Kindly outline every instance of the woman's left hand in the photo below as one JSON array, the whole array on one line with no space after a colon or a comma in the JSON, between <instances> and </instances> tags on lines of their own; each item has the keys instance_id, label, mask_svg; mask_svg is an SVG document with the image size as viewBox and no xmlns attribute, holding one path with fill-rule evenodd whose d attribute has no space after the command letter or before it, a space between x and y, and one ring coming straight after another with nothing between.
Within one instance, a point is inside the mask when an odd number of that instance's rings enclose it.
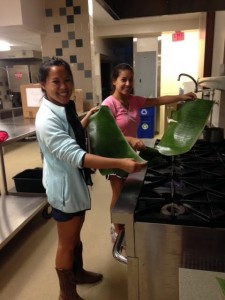
<instances>
[{"instance_id":1,"label":"woman's left hand","mask_svg":"<svg viewBox=\"0 0 225 300\"><path fill-rule=\"evenodd\" d=\"M99 106L94 106L96 107L91 108L86 114L81 121L82 127L85 128L87 127L89 119L89 117L97 111L99 110Z\"/></svg>"},{"instance_id":2,"label":"woman's left hand","mask_svg":"<svg viewBox=\"0 0 225 300\"><path fill-rule=\"evenodd\" d=\"M197 98L196 94L192 92L188 92L190 93L185 93L187 94L180 95L181 99L181 101L186 101L193 100Z\"/></svg>"},{"instance_id":3,"label":"woman's left hand","mask_svg":"<svg viewBox=\"0 0 225 300\"><path fill-rule=\"evenodd\" d=\"M95 113L95 112L99 110L99 106L96 106L92 108L88 111L89 116L90 115L91 115Z\"/></svg>"}]
</instances>

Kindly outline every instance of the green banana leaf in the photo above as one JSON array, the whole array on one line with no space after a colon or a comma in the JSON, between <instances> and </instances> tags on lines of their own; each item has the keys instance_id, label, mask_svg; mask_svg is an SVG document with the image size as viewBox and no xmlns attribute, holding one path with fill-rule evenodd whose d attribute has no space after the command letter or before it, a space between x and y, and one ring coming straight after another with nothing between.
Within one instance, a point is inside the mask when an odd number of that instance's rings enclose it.
<instances>
[{"instance_id":1,"label":"green banana leaf","mask_svg":"<svg viewBox=\"0 0 225 300\"><path fill-rule=\"evenodd\" d=\"M146 146L146 148L141 150L140 149L139 156L142 158L147 161L149 161L156 158L161 157L161 155L157 149L150 147Z\"/></svg>"},{"instance_id":2,"label":"green banana leaf","mask_svg":"<svg viewBox=\"0 0 225 300\"><path fill-rule=\"evenodd\" d=\"M113 116L110 110L107 106L100 106L99 110L95 113L89 118L89 122L87 130L89 141L90 148L90 152L97 155L110 158L132 158L136 161L141 162L147 162L139 156L128 143L121 131L117 125ZM106 175L114 173L119 176L124 176L128 174L125 171L117 169L101 169L99 170L102 175Z\"/></svg>"},{"instance_id":3,"label":"green banana leaf","mask_svg":"<svg viewBox=\"0 0 225 300\"><path fill-rule=\"evenodd\" d=\"M212 101L201 99L197 99L186 103L181 107L181 109L172 113L172 122L170 122L162 138L156 148L161 154L169 156L182 154L190 150L197 140L202 132L206 124L214 104L214 102Z\"/></svg>"},{"instance_id":4,"label":"green banana leaf","mask_svg":"<svg viewBox=\"0 0 225 300\"><path fill-rule=\"evenodd\" d=\"M150 162L150 166L153 167L155 165L157 165L162 162L162 156L157 149L150 147L146 147L146 148L142 150L139 152L139 156L141 157L146 161Z\"/></svg>"},{"instance_id":5,"label":"green banana leaf","mask_svg":"<svg viewBox=\"0 0 225 300\"><path fill-rule=\"evenodd\" d=\"M225 279L217 277L216 278L216 279L221 289L222 294L225 296Z\"/></svg>"}]
</instances>

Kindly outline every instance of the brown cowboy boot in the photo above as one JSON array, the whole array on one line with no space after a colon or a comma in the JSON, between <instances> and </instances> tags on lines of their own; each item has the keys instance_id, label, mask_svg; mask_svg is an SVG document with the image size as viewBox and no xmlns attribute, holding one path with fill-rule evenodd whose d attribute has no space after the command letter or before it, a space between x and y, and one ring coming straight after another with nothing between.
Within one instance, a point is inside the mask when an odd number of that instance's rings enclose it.
<instances>
[{"instance_id":1,"label":"brown cowboy boot","mask_svg":"<svg viewBox=\"0 0 225 300\"><path fill-rule=\"evenodd\" d=\"M76 290L76 285L73 283L75 282L74 275L73 271L69 270L62 270L56 269L57 274L58 276L60 288L60 293L59 300L85 300L79 296Z\"/></svg>"},{"instance_id":2,"label":"brown cowboy boot","mask_svg":"<svg viewBox=\"0 0 225 300\"><path fill-rule=\"evenodd\" d=\"M83 260L82 256L83 248L82 242L80 242L78 246L77 245L74 251L74 260L73 269L75 277L75 282L78 284L90 284L100 282L98 281L102 280L103 276L102 274L96 273L89 271L84 270L83 267Z\"/></svg>"}]
</instances>

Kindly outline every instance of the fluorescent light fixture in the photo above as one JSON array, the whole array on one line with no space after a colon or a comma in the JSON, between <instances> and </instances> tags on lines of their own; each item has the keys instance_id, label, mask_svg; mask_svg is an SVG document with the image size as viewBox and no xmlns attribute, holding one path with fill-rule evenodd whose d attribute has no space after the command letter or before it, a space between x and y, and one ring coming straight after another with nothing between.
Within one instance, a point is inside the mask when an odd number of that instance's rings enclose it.
<instances>
[{"instance_id":1,"label":"fluorescent light fixture","mask_svg":"<svg viewBox=\"0 0 225 300\"><path fill-rule=\"evenodd\" d=\"M11 50L10 44L4 41L0 41L0 51L7 51Z\"/></svg>"},{"instance_id":2,"label":"fluorescent light fixture","mask_svg":"<svg viewBox=\"0 0 225 300\"><path fill-rule=\"evenodd\" d=\"M137 38L135 36L133 39L133 42L137 42Z\"/></svg>"},{"instance_id":3,"label":"fluorescent light fixture","mask_svg":"<svg viewBox=\"0 0 225 300\"><path fill-rule=\"evenodd\" d=\"M88 0L88 11L90 16L93 16L93 0Z\"/></svg>"}]
</instances>

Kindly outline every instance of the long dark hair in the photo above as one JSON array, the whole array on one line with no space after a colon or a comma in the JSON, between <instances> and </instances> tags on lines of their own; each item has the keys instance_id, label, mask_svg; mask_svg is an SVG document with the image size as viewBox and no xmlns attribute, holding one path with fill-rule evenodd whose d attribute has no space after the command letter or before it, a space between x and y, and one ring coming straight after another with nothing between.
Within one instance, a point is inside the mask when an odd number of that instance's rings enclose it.
<instances>
[{"instance_id":1,"label":"long dark hair","mask_svg":"<svg viewBox=\"0 0 225 300\"><path fill-rule=\"evenodd\" d=\"M39 69L38 79L39 83L43 83L46 82L48 76L50 71L51 67L56 66L63 66L68 73L71 78L71 79L74 85L72 70L71 72L71 69L69 63L68 64L65 60L55 57L53 57L47 60L42 63ZM43 92L45 92L44 89Z\"/></svg>"}]
</instances>

